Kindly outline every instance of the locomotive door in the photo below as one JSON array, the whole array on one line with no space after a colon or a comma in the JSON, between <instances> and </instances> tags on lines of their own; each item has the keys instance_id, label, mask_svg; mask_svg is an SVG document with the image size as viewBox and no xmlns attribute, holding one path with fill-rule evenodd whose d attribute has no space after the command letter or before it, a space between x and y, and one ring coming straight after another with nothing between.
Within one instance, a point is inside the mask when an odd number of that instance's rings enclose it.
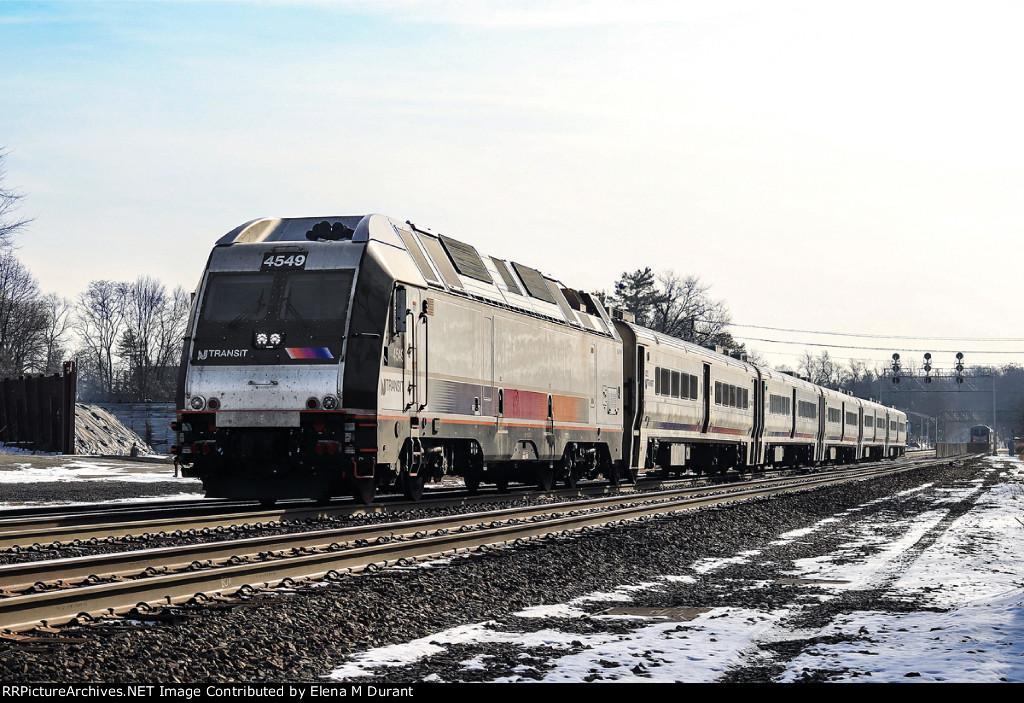
<instances>
[{"instance_id":1,"label":"locomotive door","mask_svg":"<svg viewBox=\"0 0 1024 703\"><path fill-rule=\"evenodd\" d=\"M493 317L485 316L483 320L483 344L480 345L482 366L482 399L483 403L480 414L491 416L495 415L494 390L494 352L493 348L494 330Z\"/></svg>"},{"instance_id":2,"label":"locomotive door","mask_svg":"<svg viewBox=\"0 0 1024 703\"><path fill-rule=\"evenodd\" d=\"M417 412L417 373L418 367L417 356L418 352L417 337L418 327L416 323L419 306L420 291L412 288L407 288L405 294L405 342L403 372L404 409L408 412Z\"/></svg>"},{"instance_id":3,"label":"locomotive door","mask_svg":"<svg viewBox=\"0 0 1024 703\"><path fill-rule=\"evenodd\" d=\"M428 355L429 333L429 318L432 314L432 300L423 298L420 291L413 289L407 289L406 338L407 343L403 371L404 380L405 406L407 412L417 413L427 408L429 362Z\"/></svg>"},{"instance_id":4,"label":"locomotive door","mask_svg":"<svg viewBox=\"0 0 1024 703\"><path fill-rule=\"evenodd\" d=\"M429 326L430 318L433 314L433 308L434 300L423 296L420 301L419 312L416 318L416 352L413 359L416 365L415 382L417 394L416 401L416 412L427 409L429 397Z\"/></svg>"}]
</instances>

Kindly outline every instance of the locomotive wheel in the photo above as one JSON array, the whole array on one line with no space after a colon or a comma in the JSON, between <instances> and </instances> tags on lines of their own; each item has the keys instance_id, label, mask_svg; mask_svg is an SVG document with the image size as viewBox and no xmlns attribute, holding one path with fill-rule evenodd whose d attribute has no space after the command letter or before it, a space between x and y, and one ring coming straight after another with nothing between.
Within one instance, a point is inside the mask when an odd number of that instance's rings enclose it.
<instances>
[{"instance_id":1,"label":"locomotive wheel","mask_svg":"<svg viewBox=\"0 0 1024 703\"><path fill-rule=\"evenodd\" d=\"M402 479L402 493L409 501L418 501L422 499L425 482L425 475L421 472L414 476L407 474L403 474Z\"/></svg>"},{"instance_id":2,"label":"locomotive wheel","mask_svg":"<svg viewBox=\"0 0 1024 703\"><path fill-rule=\"evenodd\" d=\"M375 492L375 477L369 477L367 478L353 478L351 486L352 495L356 502L366 505L373 501Z\"/></svg>"}]
</instances>

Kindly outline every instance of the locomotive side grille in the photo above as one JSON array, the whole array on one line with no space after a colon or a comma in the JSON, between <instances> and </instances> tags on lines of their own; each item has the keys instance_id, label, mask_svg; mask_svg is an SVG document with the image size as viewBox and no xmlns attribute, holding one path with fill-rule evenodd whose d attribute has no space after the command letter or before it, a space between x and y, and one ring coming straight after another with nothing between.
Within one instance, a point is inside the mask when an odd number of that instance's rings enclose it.
<instances>
[{"instance_id":1,"label":"locomotive side grille","mask_svg":"<svg viewBox=\"0 0 1024 703\"><path fill-rule=\"evenodd\" d=\"M445 249L453 261L458 273L491 284L493 280L487 271L475 248L468 244L440 235L440 239Z\"/></svg>"},{"instance_id":2,"label":"locomotive side grille","mask_svg":"<svg viewBox=\"0 0 1024 703\"><path fill-rule=\"evenodd\" d=\"M556 301L549 290L544 278L539 271L521 264L513 262L513 266L523 281L529 294L533 297L556 305Z\"/></svg>"}]
</instances>

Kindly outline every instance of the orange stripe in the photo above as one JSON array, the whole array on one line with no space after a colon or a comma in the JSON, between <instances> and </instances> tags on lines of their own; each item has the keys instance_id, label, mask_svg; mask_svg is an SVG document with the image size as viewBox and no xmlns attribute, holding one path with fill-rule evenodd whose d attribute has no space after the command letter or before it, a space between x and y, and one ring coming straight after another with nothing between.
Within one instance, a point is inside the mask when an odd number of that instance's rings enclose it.
<instances>
[{"instance_id":1,"label":"orange stripe","mask_svg":"<svg viewBox=\"0 0 1024 703\"><path fill-rule=\"evenodd\" d=\"M437 417L431 419L436 419L443 423L475 425L496 425L495 419L479 420L474 420L453 418ZM623 432L623 428L614 428L594 426L568 425L554 425L554 429L567 430L600 430L604 432ZM551 426L547 423L539 424L505 420L500 424L505 427L532 428L546 429ZM378 419L402 421L410 419L410 416L388 416L380 415ZM423 420L429 421L428 417Z\"/></svg>"}]
</instances>

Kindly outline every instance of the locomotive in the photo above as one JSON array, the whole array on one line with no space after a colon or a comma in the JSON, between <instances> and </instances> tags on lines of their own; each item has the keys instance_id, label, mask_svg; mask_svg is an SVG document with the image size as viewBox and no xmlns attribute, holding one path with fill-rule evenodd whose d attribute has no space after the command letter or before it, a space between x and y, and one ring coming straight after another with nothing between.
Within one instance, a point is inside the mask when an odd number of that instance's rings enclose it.
<instances>
[{"instance_id":1,"label":"locomotive","mask_svg":"<svg viewBox=\"0 0 1024 703\"><path fill-rule=\"evenodd\" d=\"M968 451L975 452L995 453L998 441L996 433L989 427L984 425L975 425L970 428Z\"/></svg>"},{"instance_id":2,"label":"locomotive","mask_svg":"<svg viewBox=\"0 0 1024 703\"><path fill-rule=\"evenodd\" d=\"M229 232L214 245L193 301L179 375L175 454L186 476L201 478L207 496L256 499L315 498L349 494L368 504L378 489L400 489L409 499L420 499L426 483L457 474L473 492L484 482L506 489L510 482L532 483L544 489L602 475L613 483L635 479L640 469L660 469L666 473L748 471L774 466L896 458L906 450L906 414L647 329L583 291L569 288L529 265L480 254L471 244L375 213L363 217L256 219Z\"/></svg>"}]
</instances>

